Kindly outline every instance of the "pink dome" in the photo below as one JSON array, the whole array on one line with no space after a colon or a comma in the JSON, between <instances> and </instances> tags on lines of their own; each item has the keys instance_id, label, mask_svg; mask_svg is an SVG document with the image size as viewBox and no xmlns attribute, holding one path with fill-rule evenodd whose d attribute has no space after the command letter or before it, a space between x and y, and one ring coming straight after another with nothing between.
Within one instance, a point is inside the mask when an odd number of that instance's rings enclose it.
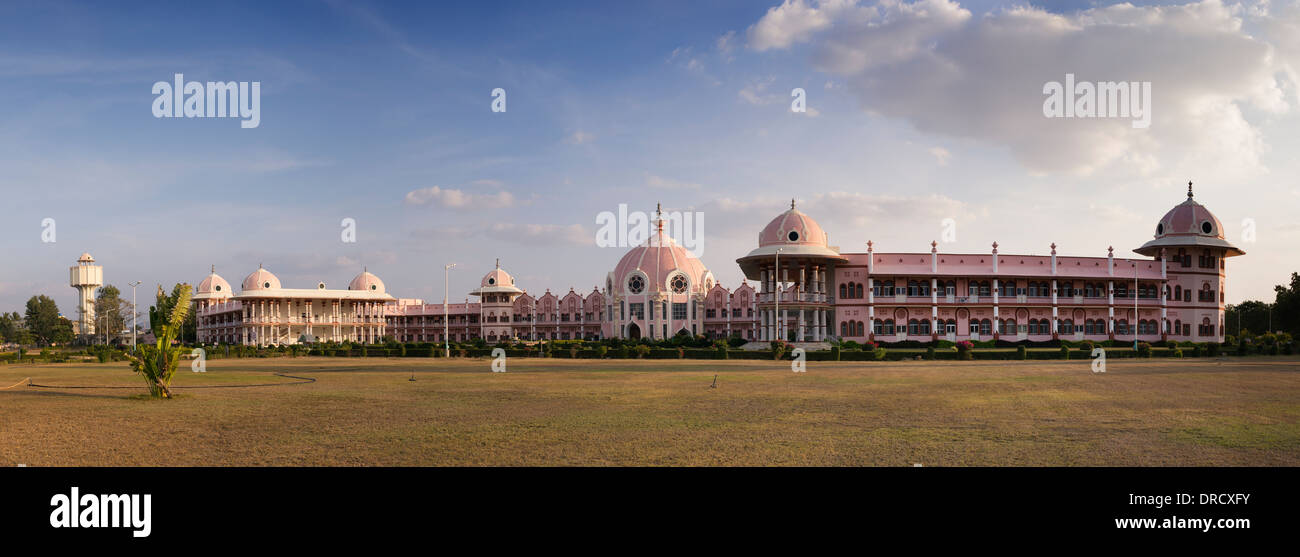
<instances>
[{"instance_id":1,"label":"pink dome","mask_svg":"<svg viewBox=\"0 0 1300 557\"><path fill-rule=\"evenodd\" d=\"M78 258L78 262L83 262L90 263L95 261L93 257L87 252L83 252L83 254Z\"/></svg>"},{"instance_id":2,"label":"pink dome","mask_svg":"<svg viewBox=\"0 0 1300 557\"><path fill-rule=\"evenodd\" d=\"M249 291L271 289L281 289L281 283L277 277L259 266L259 269L247 276L243 281L240 289L244 291Z\"/></svg>"},{"instance_id":3,"label":"pink dome","mask_svg":"<svg viewBox=\"0 0 1300 557\"><path fill-rule=\"evenodd\" d=\"M349 283L348 290L355 291L368 291L381 294L385 293L385 285L378 277L367 270L357 276Z\"/></svg>"},{"instance_id":4,"label":"pink dome","mask_svg":"<svg viewBox=\"0 0 1300 557\"><path fill-rule=\"evenodd\" d=\"M611 289L633 295L663 293L702 293L712 286L714 280L712 275L700 260L670 238L660 225L655 233L644 245L633 248L621 258L609 280ZM679 276L684 277L685 281L674 281ZM634 284L632 278L638 277Z\"/></svg>"},{"instance_id":5,"label":"pink dome","mask_svg":"<svg viewBox=\"0 0 1300 557\"><path fill-rule=\"evenodd\" d=\"M510 274L500 268L496 268L484 276L481 282L481 287L491 287L496 286L505 287L514 286L514 279Z\"/></svg>"},{"instance_id":6,"label":"pink dome","mask_svg":"<svg viewBox=\"0 0 1300 557\"><path fill-rule=\"evenodd\" d=\"M230 295L232 294L230 285L225 279L218 275L213 271L200 282L197 288L196 294Z\"/></svg>"},{"instance_id":7,"label":"pink dome","mask_svg":"<svg viewBox=\"0 0 1300 557\"><path fill-rule=\"evenodd\" d=\"M1192 191L1189 183L1187 199L1167 212L1157 225L1155 238L1160 238L1168 236L1195 235L1223 239L1224 235L1221 223L1209 210L1202 205L1194 201Z\"/></svg>"},{"instance_id":8,"label":"pink dome","mask_svg":"<svg viewBox=\"0 0 1300 557\"><path fill-rule=\"evenodd\" d=\"M796 209L792 199L791 208L774 219L759 233L759 247L789 245L828 247L828 237L819 224L810 217Z\"/></svg>"},{"instance_id":9,"label":"pink dome","mask_svg":"<svg viewBox=\"0 0 1300 557\"><path fill-rule=\"evenodd\" d=\"M1208 209L1194 200L1191 181L1188 183L1187 199L1166 213L1156 225L1154 238L1133 251L1141 254L1155 257L1160 255L1162 249L1182 247L1196 247L1217 248L1225 250L1224 255L1230 257L1246 253L1226 241L1222 224Z\"/></svg>"}]
</instances>

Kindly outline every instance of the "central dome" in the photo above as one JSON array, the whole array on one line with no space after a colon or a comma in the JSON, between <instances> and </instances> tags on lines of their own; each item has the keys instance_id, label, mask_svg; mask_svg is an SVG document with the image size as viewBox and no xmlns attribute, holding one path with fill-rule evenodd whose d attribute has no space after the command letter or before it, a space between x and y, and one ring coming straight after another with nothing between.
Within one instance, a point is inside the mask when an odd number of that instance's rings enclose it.
<instances>
[{"instance_id":1,"label":"central dome","mask_svg":"<svg viewBox=\"0 0 1300 557\"><path fill-rule=\"evenodd\" d=\"M355 277L348 286L348 290L355 291L367 291L381 294L385 293L385 285L378 277L364 269L363 272Z\"/></svg>"},{"instance_id":2,"label":"central dome","mask_svg":"<svg viewBox=\"0 0 1300 557\"><path fill-rule=\"evenodd\" d=\"M243 281L241 287L242 291L249 291L273 289L280 289L281 285L280 280L273 274L259 266L259 269L247 276Z\"/></svg>"},{"instance_id":3,"label":"central dome","mask_svg":"<svg viewBox=\"0 0 1300 557\"><path fill-rule=\"evenodd\" d=\"M712 274L699 259L674 241L663 229L663 223L661 219L650 238L642 245L631 249L623 256L607 280L607 288L610 293L621 292L631 295L651 295L659 293L680 294L702 294L712 287L715 281Z\"/></svg>"}]
</instances>

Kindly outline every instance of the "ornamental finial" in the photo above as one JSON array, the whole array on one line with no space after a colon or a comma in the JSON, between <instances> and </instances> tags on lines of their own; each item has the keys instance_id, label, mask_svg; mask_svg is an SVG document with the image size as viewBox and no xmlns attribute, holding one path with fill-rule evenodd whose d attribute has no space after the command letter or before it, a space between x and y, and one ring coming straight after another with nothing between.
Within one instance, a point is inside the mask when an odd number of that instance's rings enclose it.
<instances>
[{"instance_id":1,"label":"ornamental finial","mask_svg":"<svg viewBox=\"0 0 1300 557\"><path fill-rule=\"evenodd\" d=\"M1188 190L1187 195L1188 199L1192 199L1193 197L1193 182L1189 179L1188 186Z\"/></svg>"},{"instance_id":2,"label":"ornamental finial","mask_svg":"<svg viewBox=\"0 0 1300 557\"><path fill-rule=\"evenodd\" d=\"M792 198L791 203L791 210L794 210L795 208L795 200L796 199Z\"/></svg>"}]
</instances>

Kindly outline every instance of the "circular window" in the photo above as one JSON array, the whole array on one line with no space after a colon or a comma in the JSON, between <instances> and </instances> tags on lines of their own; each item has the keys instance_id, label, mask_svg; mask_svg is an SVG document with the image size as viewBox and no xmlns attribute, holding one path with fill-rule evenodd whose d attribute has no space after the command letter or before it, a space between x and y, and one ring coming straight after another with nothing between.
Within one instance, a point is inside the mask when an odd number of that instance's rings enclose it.
<instances>
[{"instance_id":1,"label":"circular window","mask_svg":"<svg viewBox=\"0 0 1300 557\"><path fill-rule=\"evenodd\" d=\"M373 284L369 286L372 291L377 290L377 285Z\"/></svg>"},{"instance_id":2,"label":"circular window","mask_svg":"<svg viewBox=\"0 0 1300 557\"><path fill-rule=\"evenodd\" d=\"M269 289L271 285L271 283L269 283L269 281L263 283L263 288L267 288Z\"/></svg>"},{"instance_id":3,"label":"circular window","mask_svg":"<svg viewBox=\"0 0 1300 557\"><path fill-rule=\"evenodd\" d=\"M320 290L324 290L326 287L325 283L321 282L319 283L318 284L318 289Z\"/></svg>"},{"instance_id":4,"label":"circular window","mask_svg":"<svg viewBox=\"0 0 1300 557\"><path fill-rule=\"evenodd\" d=\"M496 282L495 278L489 278L487 282L488 282L489 285L494 285Z\"/></svg>"},{"instance_id":5,"label":"circular window","mask_svg":"<svg viewBox=\"0 0 1300 557\"><path fill-rule=\"evenodd\" d=\"M1201 229L1204 234L1210 234L1213 232L1213 228L1212 224L1208 221L1204 221L1201 225Z\"/></svg>"},{"instance_id":6,"label":"circular window","mask_svg":"<svg viewBox=\"0 0 1300 557\"><path fill-rule=\"evenodd\" d=\"M215 286L214 290L219 292L223 288L219 285Z\"/></svg>"},{"instance_id":7,"label":"circular window","mask_svg":"<svg viewBox=\"0 0 1300 557\"><path fill-rule=\"evenodd\" d=\"M628 291L633 294L638 294L644 291L645 283L643 278L639 275L634 275L628 279Z\"/></svg>"},{"instance_id":8,"label":"circular window","mask_svg":"<svg viewBox=\"0 0 1300 557\"><path fill-rule=\"evenodd\" d=\"M1163 223L1159 223L1156 230L1157 234L1158 235L1162 235L1164 232L1164 228Z\"/></svg>"},{"instance_id":9,"label":"circular window","mask_svg":"<svg viewBox=\"0 0 1300 557\"><path fill-rule=\"evenodd\" d=\"M798 241L800 234L796 231L790 231L787 235L788 240L792 242Z\"/></svg>"},{"instance_id":10,"label":"circular window","mask_svg":"<svg viewBox=\"0 0 1300 557\"><path fill-rule=\"evenodd\" d=\"M670 282L671 287L673 292L679 294L685 293L688 287L688 283L685 276L679 274L673 277Z\"/></svg>"}]
</instances>

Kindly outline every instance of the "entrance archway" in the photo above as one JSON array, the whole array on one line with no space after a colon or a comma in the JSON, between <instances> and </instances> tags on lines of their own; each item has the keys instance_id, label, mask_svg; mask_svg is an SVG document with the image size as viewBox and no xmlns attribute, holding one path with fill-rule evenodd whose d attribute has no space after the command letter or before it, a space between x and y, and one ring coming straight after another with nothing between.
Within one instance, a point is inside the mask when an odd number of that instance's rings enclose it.
<instances>
[{"instance_id":1,"label":"entrance archway","mask_svg":"<svg viewBox=\"0 0 1300 557\"><path fill-rule=\"evenodd\" d=\"M635 323L630 323L627 327L627 331L626 338L635 340L641 338L641 332L638 325Z\"/></svg>"}]
</instances>

